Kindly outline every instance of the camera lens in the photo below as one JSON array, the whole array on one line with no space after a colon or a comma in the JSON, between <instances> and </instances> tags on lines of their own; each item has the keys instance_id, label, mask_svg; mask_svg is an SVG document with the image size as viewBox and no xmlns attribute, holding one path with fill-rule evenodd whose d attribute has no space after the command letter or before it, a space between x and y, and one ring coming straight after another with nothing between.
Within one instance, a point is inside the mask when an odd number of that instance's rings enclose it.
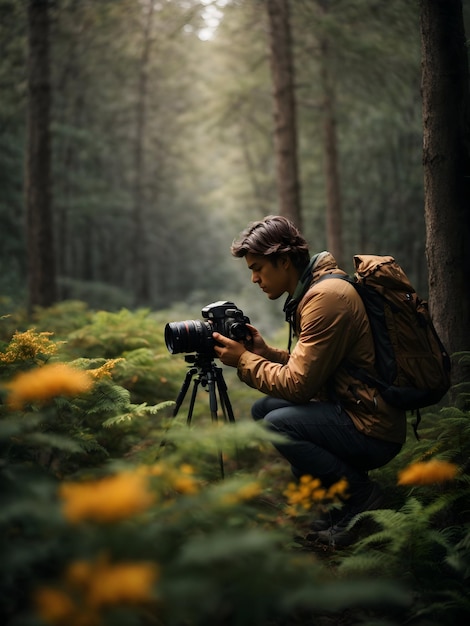
<instances>
[{"instance_id":1,"label":"camera lens","mask_svg":"<svg viewBox=\"0 0 470 626\"><path fill-rule=\"evenodd\" d=\"M211 352L214 344L212 337L213 328L211 322L204 322L197 320L184 320L186 321L168 323L165 327L165 341L168 351L173 354L193 352L204 353Z\"/></svg>"}]
</instances>

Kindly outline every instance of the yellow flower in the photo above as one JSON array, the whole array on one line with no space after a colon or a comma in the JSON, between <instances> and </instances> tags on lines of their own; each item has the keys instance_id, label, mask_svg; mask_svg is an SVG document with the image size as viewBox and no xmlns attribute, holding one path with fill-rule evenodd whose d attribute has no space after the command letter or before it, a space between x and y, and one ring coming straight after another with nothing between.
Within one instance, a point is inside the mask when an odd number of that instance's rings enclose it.
<instances>
[{"instance_id":1,"label":"yellow flower","mask_svg":"<svg viewBox=\"0 0 470 626\"><path fill-rule=\"evenodd\" d=\"M261 486L256 482L252 482L241 486L235 491L236 492L223 494L222 499L222 503L228 505L235 505L241 502L247 501L252 499L261 493Z\"/></svg>"},{"instance_id":2,"label":"yellow flower","mask_svg":"<svg viewBox=\"0 0 470 626\"><path fill-rule=\"evenodd\" d=\"M125 360L122 358L118 358L114 359L111 359L107 361L99 367L91 370L87 370L88 372L94 379L99 380L106 377L111 377L111 373L114 368L116 364Z\"/></svg>"},{"instance_id":3,"label":"yellow flower","mask_svg":"<svg viewBox=\"0 0 470 626\"><path fill-rule=\"evenodd\" d=\"M151 601L153 589L159 573L155 563L121 563L114 565L103 562L99 562L94 569L90 579L86 598L89 605L93 607L99 607L116 604L137 604Z\"/></svg>"},{"instance_id":4,"label":"yellow flower","mask_svg":"<svg viewBox=\"0 0 470 626\"><path fill-rule=\"evenodd\" d=\"M27 403L34 402L44 403L57 396L74 396L88 391L93 384L91 378L86 372L75 369L65 364L58 363L56 364L48 364L20 374L4 385L8 390L7 404L11 410L21 410Z\"/></svg>"},{"instance_id":5,"label":"yellow flower","mask_svg":"<svg viewBox=\"0 0 470 626\"><path fill-rule=\"evenodd\" d=\"M159 577L159 568L157 564L149 562L126 562L111 564L106 556L101 556L95 561L75 561L67 567L64 577L64 590L45 587L38 589L34 595L34 602L37 612L43 621L54 626L97 626L101 623L100 610L115 605L127 604L134 605L152 601L154 586Z\"/></svg>"},{"instance_id":6,"label":"yellow flower","mask_svg":"<svg viewBox=\"0 0 470 626\"><path fill-rule=\"evenodd\" d=\"M74 562L68 566L65 577L68 584L71 586L81 589L87 589L93 570L93 565L89 561L81 560Z\"/></svg>"},{"instance_id":7,"label":"yellow flower","mask_svg":"<svg viewBox=\"0 0 470 626\"><path fill-rule=\"evenodd\" d=\"M44 622L55 625L71 623L70 620L77 608L69 595L59 590L47 587L41 587L36 592L34 598L34 602L37 611Z\"/></svg>"},{"instance_id":8,"label":"yellow flower","mask_svg":"<svg viewBox=\"0 0 470 626\"><path fill-rule=\"evenodd\" d=\"M45 332L37 333L34 329L30 329L24 332L16 332L13 336L5 352L0 353L0 362L7 363L13 363L17 361L29 361L38 359L39 356L49 356L56 353L58 346L51 342L49 338L53 333L49 332Z\"/></svg>"},{"instance_id":9,"label":"yellow flower","mask_svg":"<svg viewBox=\"0 0 470 626\"><path fill-rule=\"evenodd\" d=\"M300 479L298 484L292 482L288 484L287 489L283 492L287 498L290 512L292 507L299 506L305 510L309 510L315 502L322 505L328 502L336 502L341 497L345 497L345 492L348 486L347 480L343 479L332 485L327 490L322 486L320 480L308 475L303 475Z\"/></svg>"},{"instance_id":10,"label":"yellow flower","mask_svg":"<svg viewBox=\"0 0 470 626\"><path fill-rule=\"evenodd\" d=\"M72 523L76 523L86 520L103 523L121 520L144 511L154 502L154 496L148 490L148 482L146 477L135 472L133 473L129 472L95 481L91 481L80 483L64 483L60 486L59 494L63 501L63 509L66 519Z\"/></svg>"},{"instance_id":11,"label":"yellow flower","mask_svg":"<svg viewBox=\"0 0 470 626\"><path fill-rule=\"evenodd\" d=\"M421 485L445 482L454 479L458 471L457 465L449 462L437 460L433 460L428 462L418 462L411 465L406 468L399 473L398 485Z\"/></svg>"},{"instance_id":12,"label":"yellow flower","mask_svg":"<svg viewBox=\"0 0 470 626\"><path fill-rule=\"evenodd\" d=\"M184 494L196 494L199 490L199 486L196 480L190 476L174 476L172 479L172 487L178 492Z\"/></svg>"}]
</instances>

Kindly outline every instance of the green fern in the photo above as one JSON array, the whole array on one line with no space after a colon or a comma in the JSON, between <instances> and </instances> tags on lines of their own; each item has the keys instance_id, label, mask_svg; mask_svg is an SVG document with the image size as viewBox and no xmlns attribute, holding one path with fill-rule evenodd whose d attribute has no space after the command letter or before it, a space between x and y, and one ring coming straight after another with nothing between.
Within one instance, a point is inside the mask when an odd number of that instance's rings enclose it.
<instances>
[{"instance_id":1,"label":"green fern","mask_svg":"<svg viewBox=\"0 0 470 626\"><path fill-rule=\"evenodd\" d=\"M162 410L174 405L173 401L167 401L154 406L149 406L144 403L140 405L130 405L130 410L129 411L108 419L103 422L103 427L108 428L125 423L129 423L136 419L144 417L147 415L156 415Z\"/></svg>"}]
</instances>

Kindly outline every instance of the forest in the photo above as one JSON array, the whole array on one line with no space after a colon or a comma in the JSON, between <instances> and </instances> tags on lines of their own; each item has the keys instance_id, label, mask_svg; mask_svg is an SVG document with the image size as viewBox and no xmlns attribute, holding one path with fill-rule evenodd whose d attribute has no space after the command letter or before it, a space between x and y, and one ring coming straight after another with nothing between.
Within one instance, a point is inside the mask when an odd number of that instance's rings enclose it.
<instances>
[{"instance_id":1,"label":"forest","mask_svg":"<svg viewBox=\"0 0 470 626\"><path fill-rule=\"evenodd\" d=\"M470 1L461 0L0 0L0 495L0 622L6 626L401 626L441 626L467 623L470 615L469 425L470 395L470 99L469 64ZM206 378L188 380L192 364L185 354L170 354L163 335L168 322L199 319L208 302L233 300L274 345L285 349L288 340L281 301L271 302L255 291L244 261L230 256L231 243L248 223L274 213L287 216L301 228L313 253L328 249L352 276L354 254L386 254L396 258L421 296L428 300L434 323L452 358L452 387L440 403L422 410L418 439L412 432L417 413L409 411L407 444L390 464L372 472L387 492L387 508L362 513L353 525L358 538L350 547L318 546L308 533L312 519L339 505L312 476L296 483L273 445L273 435L249 417L257 392L241 384L231 368L219 368L228 389L228 406L217 393L215 411Z\"/></svg>"}]
</instances>

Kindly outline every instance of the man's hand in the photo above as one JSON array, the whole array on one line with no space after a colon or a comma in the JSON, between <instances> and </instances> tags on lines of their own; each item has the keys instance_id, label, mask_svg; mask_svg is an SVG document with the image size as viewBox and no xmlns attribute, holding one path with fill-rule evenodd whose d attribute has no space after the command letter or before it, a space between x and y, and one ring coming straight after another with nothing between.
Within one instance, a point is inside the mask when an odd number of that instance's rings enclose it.
<instances>
[{"instance_id":1,"label":"man's hand","mask_svg":"<svg viewBox=\"0 0 470 626\"><path fill-rule=\"evenodd\" d=\"M245 324L250 334L249 339L245 344L247 349L252 352L256 354L264 357L269 349L261 334L255 327L250 324Z\"/></svg>"},{"instance_id":2,"label":"man's hand","mask_svg":"<svg viewBox=\"0 0 470 626\"><path fill-rule=\"evenodd\" d=\"M232 367L237 367L240 356L246 351L246 347L243 344L224 336L217 332L213 332L213 338L217 343L214 347L214 351L223 364Z\"/></svg>"}]
</instances>

